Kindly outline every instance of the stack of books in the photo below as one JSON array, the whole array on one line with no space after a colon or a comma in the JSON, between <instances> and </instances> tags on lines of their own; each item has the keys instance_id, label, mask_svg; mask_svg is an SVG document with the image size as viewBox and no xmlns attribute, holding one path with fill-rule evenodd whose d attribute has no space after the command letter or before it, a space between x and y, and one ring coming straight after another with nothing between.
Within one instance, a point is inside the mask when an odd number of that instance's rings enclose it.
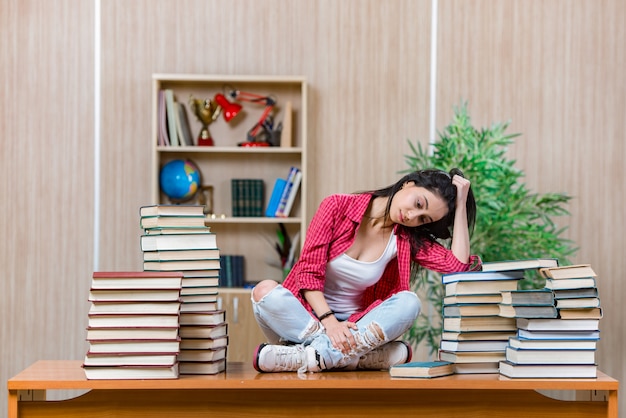
<instances>
[{"instance_id":1,"label":"stack of books","mask_svg":"<svg viewBox=\"0 0 626 418\"><path fill-rule=\"evenodd\" d=\"M518 283L523 277L523 271L479 271L448 274L441 276L445 287L445 294L443 304L443 331L440 343L439 359L453 363L455 373L498 373L499 362L505 358L505 349L509 338L515 335L516 328L515 319L499 316L499 305L502 291L517 289Z\"/></svg>"},{"instance_id":2,"label":"stack of books","mask_svg":"<svg viewBox=\"0 0 626 418\"><path fill-rule=\"evenodd\" d=\"M589 264L580 264L578 265L564 266L557 269L541 269L540 273L546 280L546 288L553 291L556 303L556 307L560 318L569 319L601 319L603 315L596 283L596 273Z\"/></svg>"},{"instance_id":3,"label":"stack of books","mask_svg":"<svg viewBox=\"0 0 626 418\"><path fill-rule=\"evenodd\" d=\"M597 374L595 354L599 337L599 324L602 314L595 281L596 274L589 265L578 265L539 269L541 274L546 280L546 290L554 294L558 318L517 318L517 337L510 339L505 361L500 363L500 374L512 378L595 378Z\"/></svg>"},{"instance_id":4,"label":"stack of books","mask_svg":"<svg viewBox=\"0 0 626 418\"><path fill-rule=\"evenodd\" d=\"M88 379L168 379L177 378L179 374L178 355L180 351L179 325L180 295L183 274L175 272L94 272L88 300L91 302L88 319L87 338L89 349L85 357L83 366Z\"/></svg>"},{"instance_id":5,"label":"stack of books","mask_svg":"<svg viewBox=\"0 0 626 418\"><path fill-rule=\"evenodd\" d=\"M141 245L144 261L144 271L180 271L183 277L180 295L180 341L179 368L180 374L216 374L225 370L228 338L225 314L218 304L220 262L220 254L216 237L204 223L204 207L200 205L153 205L140 208L141 227L145 230L141 238ZM156 227L145 227L156 223L160 225ZM157 222L149 218L158 218Z\"/></svg>"}]
</instances>

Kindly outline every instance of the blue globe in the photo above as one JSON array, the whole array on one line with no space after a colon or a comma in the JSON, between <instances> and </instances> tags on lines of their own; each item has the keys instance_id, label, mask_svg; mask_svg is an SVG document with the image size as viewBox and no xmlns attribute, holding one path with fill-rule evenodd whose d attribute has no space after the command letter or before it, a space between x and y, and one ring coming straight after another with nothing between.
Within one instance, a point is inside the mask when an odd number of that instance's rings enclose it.
<instances>
[{"instance_id":1,"label":"blue globe","mask_svg":"<svg viewBox=\"0 0 626 418\"><path fill-rule=\"evenodd\" d=\"M173 202L180 202L189 200L193 198L199 189L201 184L201 177L200 172L196 164L192 161L188 159L184 160L178 159L169 162L163 166L160 172L160 187L164 194Z\"/></svg>"}]
</instances>

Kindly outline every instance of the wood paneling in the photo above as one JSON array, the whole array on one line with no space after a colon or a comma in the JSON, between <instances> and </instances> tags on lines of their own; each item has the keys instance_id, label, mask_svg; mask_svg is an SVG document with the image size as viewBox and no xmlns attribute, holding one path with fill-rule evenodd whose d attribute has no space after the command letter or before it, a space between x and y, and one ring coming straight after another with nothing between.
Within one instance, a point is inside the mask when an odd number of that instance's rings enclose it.
<instances>
[{"instance_id":1,"label":"wood paneling","mask_svg":"<svg viewBox=\"0 0 626 418\"><path fill-rule=\"evenodd\" d=\"M3 382L26 366L42 358L79 359L85 354L86 299L93 265L93 163L94 159L93 132L93 2L62 0L51 2L44 0L9 1L0 0L0 121L2 136L0 140L0 212L2 216L0 223L0 357L0 378ZM1 393L0 416L6 414L6 393Z\"/></svg>"}]
</instances>

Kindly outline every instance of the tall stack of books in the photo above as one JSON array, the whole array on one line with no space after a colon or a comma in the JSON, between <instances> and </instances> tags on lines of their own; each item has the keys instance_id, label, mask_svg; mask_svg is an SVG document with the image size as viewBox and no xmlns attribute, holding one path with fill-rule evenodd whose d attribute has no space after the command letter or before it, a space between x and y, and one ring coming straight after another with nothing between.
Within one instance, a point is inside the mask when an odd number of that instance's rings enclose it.
<instances>
[{"instance_id":1,"label":"tall stack of books","mask_svg":"<svg viewBox=\"0 0 626 418\"><path fill-rule=\"evenodd\" d=\"M141 238L141 245L144 261L144 271L180 271L183 276L180 294L181 301L179 334L181 339L180 343L179 368L180 374L216 374L225 370L228 339L225 312L218 307L218 299L220 260L220 255L215 234L205 224L204 206L199 205L153 205L140 207L140 224L144 232Z\"/></svg>"},{"instance_id":2,"label":"tall stack of books","mask_svg":"<svg viewBox=\"0 0 626 418\"><path fill-rule=\"evenodd\" d=\"M440 343L439 359L453 363L455 373L498 373L499 362L505 358L505 349L509 338L514 335L516 330L515 319L499 316L499 305L502 291L517 289L518 283L523 277L523 271L479 271L448 274L441 276L445 287L445 295L443 303L443 331Z\"/></svg>"},{"instance_id":3,"label":"tall stack of books","mask_svg":"<svg viewBox=\"0 0 626 418\"><path fill-rule=\"evenodd\" d=\"M558 318L517 318L517 336L511 339L507 348L505 361L500 363L500 374L512 378L595 378L597 374L595 354L599 337L599 324L602 314L595 280L596 275L590 265L575 265L540 269L541 275L546 278L546 290L554 294Z\"/></svg>"},{"instance_id":4,"label":"tall stack of books","mask_svg":"<svg viewBox=\"0 0 626 418\"><path fill-rule=\"evenodd\" d=\"M179 322L180 301L179 297L182 284L182 274L177 272L94 272L89 297L91 304L88 317L87 340L90 345L83 364L87 379L160 379L177 378L179 374L179 366L177 357L180 351Z\"/></svg>"}]
</instances>

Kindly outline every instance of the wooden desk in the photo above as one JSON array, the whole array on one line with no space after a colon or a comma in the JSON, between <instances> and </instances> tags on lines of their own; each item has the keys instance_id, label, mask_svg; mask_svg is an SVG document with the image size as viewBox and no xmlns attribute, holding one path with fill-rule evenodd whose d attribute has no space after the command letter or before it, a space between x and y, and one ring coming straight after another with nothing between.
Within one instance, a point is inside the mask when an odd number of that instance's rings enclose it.
<instances>
[{"instance_id":1,"label":"wooden desk","mask_svg":"<svg viewBox=\"0 0 626 418\"><path fill-rule=\"evenodd\" d=\"M8 381L8 417L177 417L311 417L315 416L334 417L428 416L463 417L565 417L569 418L618 417L618 381L602 373L595 379L509 379L499 375L457 375L427 380L417 379L391 379L387 371L349 372L332 372L309 374L302 380L294 373L260 374L249 365L240 363L229 364L227 372L213 376L184 376L175 380L86 380L79 361L39 361ZM560 401L538 394L536 390L606 391L608 395L604 401ZM90 391L69 401L45 401L45 391L53 389L85 389ZM27 394L34 400L19 400Z\"/></svg>"}]
</instances>

